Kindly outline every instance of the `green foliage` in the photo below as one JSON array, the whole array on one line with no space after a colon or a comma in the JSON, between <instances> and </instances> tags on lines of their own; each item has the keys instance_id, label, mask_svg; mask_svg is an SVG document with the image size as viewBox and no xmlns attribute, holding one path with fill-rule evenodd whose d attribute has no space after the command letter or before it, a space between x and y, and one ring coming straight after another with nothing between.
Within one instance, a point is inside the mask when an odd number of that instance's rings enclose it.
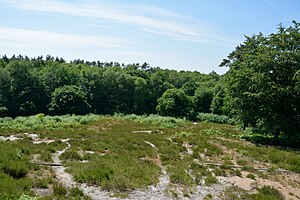
<instances>
[{"instance_id":1,"label":"green foliage","mask_svg":"<svg viewBox=\"0 0 300 200\"><path fill-rule=\"evenodd\" d=\"M17 199L20 200L35 200L35 198L25 194L23 194Z\"/></svg>"},{"instance_id":2,"label":"green foliage","mask_svg":"<svg viewBox=\"0 0 300 200\"><path fill-rule=\"evenodd\" d=\"M30 189L32 186L32 182L25 177L30 169L30 165L28 164L27 155L15 144L10 142L6 143L0 142L0 181L0 199L16 199L23 193L31 194Z\"/></svg>"},{"instance_id":3,"label":"green foliage","mask_svg":"<svg viewBox=\"0 0 300 200\"><path fill-rule=\"evenodd\" d=\"M213 97L213 91L209 88L210 89L200 87L195 91L195 95L193 96L193 100L194 112L196 113L200 112L205 113L210 113L210 107L212 103Z\"/></svg>"},{"instance_id":4,"label":"green foliage","mask_svg":"<svg viewBox=\"0 0 300 200\"><path fill-rule=\"evenodd\" d=\"M57 88L52 94L50 106L50 110L52 114L54 114L61 115L70 113L73 114L86 114L90 112L91 107L88 103L85 96L86 95L79 87L75 86L68 85L64 85L64 86Z\"/></svg>"},{"instance_id":5,"label":"green foliage","mask_svg":"<svg viewBox=\"0 0 300 200\"><path fill-rule=\"evenodd\" d=\"M250 173L249 174L248 173L246 177L251 179L255 180L255 178L256 178L254 174Z\"/></svg>"},{"instance_id":6,"label":"green foliage","mask_svg":"<svg viewBox=\"0 0 300 200\"><path fill-rule=\"evenodd\" d=\"M147 106L145 105L149 104L150 92L148 83L144 78L138 77L137 77L134 83L135 83L135 89L133 99L133 112L137 114L145 114L149 112L148 110L147 112Z\"/></svg>"},{"instance_id":7,"label":"green foliage","mask_svg":"<svg viewBox=\"0 0 300 200\"><path fill-rule=\"evenodd\" d=\"M21 61L13 61L8 64L5 68L0 70L0 107L2 107L0 114L4 115L5 114L15 117L19 115L29 115L34 114L38 112L44 112L46 109L46 105L48 101L46 95L46 91L44 86L33 69L33 62L27 61L19 60Z\"/></svg>"},{"instance_id":8,"label":"green foliage","mask_svg":"<svg viewBox=\"0 0 300 200\"><path fill-rule=\"evenodd\" d=\"M300 66L299 62L300 26L296 21L293 26L286 28L279 25L277 33L274 33L268 36L264 36L260 34L250 37L246 37L245 42L237 47L221 64L223 66L229 66L229 70L226 74L225 78L227 99L230 103L232 113L244 124L244 128L250 125L261 127L266 131L274 134L275 143L280 133L294 140L299 140L300 127L299 108L300 97L298 87L299 83L298 76Z\"/></svg>"},{"instance_id":9,"label":"green foliage","mask_svg":"<svg viewBox=\"0 0 300 200\"><path fill-rule=\"evenodd\" d=\"M291 171L298 172L300 171L300 156L297 154L293 152L287 150L285 151L279 149L273 148L268 148L263 146L259 146L257 147L252 145L240 144L239 142L235 141L222 141L222 143L226 146L231 149L234 149L243 156L251 157L253 159L259 161L266 161L276 165L277 166ZM247 171L253 171L253 167L249 165L246 165L249 163L242 160L238 161L238 163L243 166L243 169Z\"/></svg>"},{"instance_id":10,"label":"green foliage","mask_svg":"<svg viewBox=\"0 0 300 200\"><path fill-rule=\"evenodd\" d=\"M0 155L0 171L12 177L12 178L17 179L24 178L27 173L28 173L29 169L28 161L27 159L27 155L22 152L22 149L18 148L15 144L6 145L0 142L0 146L1 150Z\"/></svg>"},{"instance_id":11,"label":"green foliage","mask_svg":"<svg viewBox=\"0 0 300 200\"><path fill-rule=\"evenodd\" d=\"M199 121L208 122L210 122L222 124L230 124L234 125L235 124L235 120L229 117L224 115L220 115L207 113L198 113L197 117L195 118Z\"/></svg>"},{"instance_id":12,"label":"green foliage","mask_svg":"<svg viewBox=\"0 0 300 200\"><path fill-rule=\"evenodd\" d=\"M56 196L61 197L65 197L67 194L67 189L60 183L56 183L58 182L54 183L53 188L53 194Z\"/></svg>"},{"instance_id":13,"label":"green foliage","mask_svg":"<svg viewBox=\"0 0 300 200\"><path fill-rule=\"evenodd\" d=\"M77 198L84 197L84 194L82 190L81 190L77 187L73 188L70 190L70 196Z\"/></svg>"},{"instance_id":14,"label":"green foliage","mask_svg":"<svg viewBox=\"0 0 300 200\"><path fill-rule=\"evenodd\" d=\"M80 154L76 151L72 150L69 150L65 152L60 156L60 159L65 160L75 161L79 161L83 159L81 155L78 155Z\"/></svg>"},{"instance_id":15,"label":"green foliage","mask_svg":"<svg viewBox=\"0 0 300 200\"><path fill-rule=\"evenodd\" d=\"M205 185L210 186L213 184L217 183L217 178L214 176L210 174L205 178Z\"/></svg>"},{"instance_id":16,"label":"green foliage","mask_svg":"<svg viewBox=\"0 0 300 200\"><path fill-rule=\"evenodd\" d=\"M185 170L185 166L184 164L179 166L173 167L172 167L168 170L171 172L170 177L171 182L176 184L191 185L192 181L191 177L187 173Z\"/></svg>"},{"instance_id":17,"label":"green foliage","mask_svg":"<svg viewBox=\"0 0 300 200\"><path fill-rule=\"evenodd\" d=\"M156 108L157 112L161 115L164 116L181 117L188 116L188 113L190 109L190 98L180 89L168 89L158 100L158 104Z\"/></svg>"},{"instance_id":18,"label":"green foliage","mask_svg":"<svg viewBox=\"0 0 300 200\"><path fill-rule=\"evenodd\" d=\"M56 116L52 117L41 114L30 117L20 117L14 120L1 118L4 123L27 124L27 120L33 120L40 124L38 132L40 138L54 139L57 141L47 144L33 144L31 140L22 134L16 135L24 138L13 142L0 142L0 199L18 199L23 193L32 197L31 188L53 188L55 193L44 199L87 199L78 188L64 188L61 184L53 182L53 176L52 171L47 177L48 172L46 168L28 164L33 155L48 156L57 151L63 150L68 145L59 139L71 138L68 142L71 146L60 157L64 165L77 182L97 185L117 195L125 195L136 189L145 189L150 185L156 185L161 175L161 167L165 168L173 186L187 187L191 188L204 182L209 186L217 182L216 176L236 175L241 176L241 170L249 170L252 174L256 174L255 168L247 166L253 161L271 164L276 168L283 168L299 172L299 155L295 152L269 147L256 146L233 138L242 133L232 126L224 124L201 123L193 124L185 120L169 117L155 116L119 115L108 117L91 115L83 116ZM238 155L243 156L243 160L237 160L238 165L246 166L240 170L232 170L233 155L229 156L223 149L231 149ZM245 193L238 196L247 199L265 197L267 192L258 191L256 195L247 197ZM203 165L210 160L223 162L223 166L217 167ZM14 133L15 129L2 129L4 135ZM92 120L86 124L79 124L84 117ZM62 124L63 129L53 126L53 122ZM163 124L167 122L173 124L172 128L167 128ZM27 127L28 132L34 130ZM251 179L256 177L248 175ZM221 137L220 133L225 133ZM88 162L79 162L84 160Z\"/></svg>"},{"instance_id":19,"label":"green foliage","mask_svg":"<svg viewBox=\"0 0 300 200\"><path fill-rule=\"evenodd\" d=\"M283 200L284 198L284 197L279 191L272 187L268 186L264 186L261 188L259 188L257 193L245 195L249 198L247 199L258 200Z\"/></svg>"},{"instance_id":20,"label":"green foliage","mask_svg":"<svg viewBox=\"0 0 300 200\"><path fill-rule=\"evenodd\" d=\"M202 74L198 72L180 71L156 68L152 68L147 64L141 66L137 64L122 66L118 63L112 63L91 62L80 60L75 60L70 63L66 63L64 59L54 58L49 55L44 58L42 56L30 59L26 56L20 56L9 58L5 56L0 58L0 62L3 66L0 69L0 117L11 116L9 117L26 116L41 113L54 115L73 114L84 114L88 113L107 114L119 113L128 114L154 114L158 113L165 116L180 117L186 117L190 119L195 119L197 112L210 112L209 108L212 99L213 89L221 77L214 72L207 74Z\"/></svg>"},{"instance_id":21,"label":"green foliage","mask_svg":"<svg viewBox=\"0 0 300 200\"><path fill-rule=\"evenodd\" d=\"M221 115L224 114L228 114L224 105L225 91L223 85L222 87L223 83L224 82L220 82L219 84L215 86L214 91L212 102L210 106L210 109L213 114Z\"/></svg>"},{"instance_id":22,"label":"green foliage","mask_svg":"<svg viewBox=\"0 0 300 200\"><path fill-rule=\"evenodd\" d=\"M71 115L53 116L45 116L42 114L37 114L37 115L26 117L18 117L14 119L6 117L4 118L0 118L0 130L11 130L19 132L23 131L34 130L46 129L47 130L64 130L67 128L72 128L78 126L87 124L95 121L100 119L101 117L97 115L92 114L80 116Z\"/></svg>"},{"instance_id":23,"label":"green foliage","mask_svg":"<svg viewBox=\"0 0 300 200\"><path fill-rule=\"evenodd\" d=\"M0 199L16 199L25 193L27 194L31 194L30 190L32 186L32 184L30 180L24 179L15 179L8 175L0 171Z\"/></svg>"},{"instance_id":24,"label":"green foliage","mask_svg":"<svg viewBox=\"0 0 300 200\"><path fill-rule=\"evenodd\" d=\"M163 127L172 128L180 126L182 126L188 122L187 120L179 118L169 117L156 115L150 114L152 115L144 115L140 116L133 114L129 115L114 115L117 117L128 120L133 120L140 123L151 124L159 125Z\"/></svg>"}]
</instances>

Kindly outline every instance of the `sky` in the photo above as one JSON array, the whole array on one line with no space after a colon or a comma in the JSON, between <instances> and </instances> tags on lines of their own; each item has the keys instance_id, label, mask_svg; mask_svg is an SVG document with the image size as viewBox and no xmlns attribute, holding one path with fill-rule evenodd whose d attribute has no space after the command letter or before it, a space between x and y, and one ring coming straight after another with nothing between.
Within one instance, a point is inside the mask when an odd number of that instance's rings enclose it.
<instances>
[{"instance_id":1,"label":"sky","mask_svg":"<svg viewBox=\"0 0 300 200\"><path fill-rule=\"evenodd\" d=\"M266 35L276 32L277 25L281 23L286 27L291 25L292 20L300 21L300 0L295 0L0 0L0 55L25 55L32 57L51 55L61 57L67 60L82 59L91 61L114 62L129 64L147 62L152 66L167 69L198 71L204 73L214 71L220 74L225 73L227 69L218 67L222 60L240 44L244 41L244 35L250 36L261 32Z\"/></svg>"}]
</instances>

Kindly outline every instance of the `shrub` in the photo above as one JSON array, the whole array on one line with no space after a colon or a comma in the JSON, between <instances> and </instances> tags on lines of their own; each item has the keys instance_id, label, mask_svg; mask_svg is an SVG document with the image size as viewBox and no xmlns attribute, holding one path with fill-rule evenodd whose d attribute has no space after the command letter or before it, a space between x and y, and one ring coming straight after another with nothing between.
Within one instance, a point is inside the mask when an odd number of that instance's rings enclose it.
<instances>
[{"instance_id":1,"label":"shrub","mask_svg":"<svg viewBox=\"0 0 300 200\"><path fill-rule=\"evenodd\" d=\"M268 186L264 186L261 188L259 188L257 193L253 194L251 194L247 195L248 198L246 199L261 200L283 200L284 198L282 194L276 189L272 187Z\"/></svg>"},{"instance_id":2,"label":"shrub","mask_svg":"<svg viewBox=\"0 0 300 200\"><path fill-rule=\"evenodd\" d=\"M81 190L77 187L73 188L70 190L70 196L75 197L77 197L79 200L80 197L84 197L84 194L82 190Z\"/></svg>"},{"instance_id":3,"label":"shrub","mask_svg":"<svg viewBox=\"0 0 300 200\"><path fill-rule=\"evenodd\" d=\"M20 200L35 200L36 198L30 196L25 194L23 194L17 199Z\"/></svg>"},{"instance_id":4,"label":"shrub","mask_svg":"<svg viewBox=\"0 0 300 200\"><path fill-rule=\"evenodd\" d=\"M19 197L23 194L24 196L24 193L29 194L31 194L30 190L32 187L32 183L30 180L22 178L20 179L15 179L8 175L0 171L0 199L15 199Z\"/></svg>"},{"instance_id":5,"label":"shrub","mask_svg":"<svg viewBox=\"0 0 300 200\"><path fill-rule=\"evenodd\" d=\"M54 116L44 116L44 114L37 114L37 115L26 117L18 117L14 119L5 117L6 118L0 118L0 129L7 130L25 131L30 130L38 130L42 129L51 130L63 130L70 127L72 128L78 126L90 123L99 119L101 119L99 115L90 114L81 116L70 115Z\"/></svg>"},{"instance_id":6,"label":"shrub","mask_svg":"<svg viewBox=\"0 0 300 200\"><path fill-rule=\"evenodd\" d=\"M13 161L15 162L10 162L5 164L2 168L2 171L7 174L16 179L23 178L28 172L28 168L29 170L27 163L20 161Z\"/></svg>"},{"instance_id":7,"label":"shrub","mask_svg":"<svg viewBox=\"0 0 300 200\"><path fill-rule=\"evenodd\" d=\"M234 125L235 123L234 119L233 119L229 117L224 115L220 115L208 113L198 113L197 117L195 118L199 121L211 122L215 123L224 124L230 124Z\"/></svg>"},{"instance_id":8,"label":"shrub","mask_svg":"<svg viewBox=\"0 0 300 200\"><path fill-rule=\"evenodd\" d=\"M144 115L140 116L133 114L129 115L115 114L115 117L118 117L127 120L133 120L140 123L150 124L154 124L159 125L163 127L172 128L184 125L186 122L187 124L187 120L183 118L179 118L163 116L151 114L152 115Z\"/></svg>"},{"instance_id":9,"label":"shrub","mask_svg":"<svg viewBox=\"0 0 300 200\"><path fill-rule=\"evenodd\" d=\"M205 178L205 185L210 186L216 183L217 183L217 178L214 176L210 174Z\"/></svg>"},{"instance_id":10,"label":"shrub","mask_svg":"<svg viewBox=\"0 0 300 200\"><path fill-rule=\"evenodd\" d=\"M248 173L246 177L251 179L255 180L255 178L256 178L254 174L250 173L249 174Z\"/></svg>"},{"instance_id":11,"label":"shrub","mask_svg":"<svg viewBox=\"0 0 300 200\"><path fill-rule=\"evenodd\" d=\"M55 196L60 196L58 197L66 196L67 194L67 189L60 183L54 183L53 188L53 192Z\"/></svg>"},{"instance_id":12,"label":"shrub","mask_svg":"<svg viewBox=\"0 0 300 200\"><path fill-rule=\"evenodd\" d=\"M55 89L55 90L52 94L51 101L49 109L51 113L58 114L65 114L69 113L76 114L86 114L90 112L91 108L90 104L88 104L88 103L85 96L86 96L82 90L82 89L77 86L73 85L66 85Z\"/></svg>"},{"instance_id":13,"label":"shrub","mask_svg":"<svg viewBox=\"0 0 300 200\"><path fill-rule=\"evenodd\" d=\"M175 89L173 88L165 91L161 97L157 100L157 104L156 110L160 115L167 116L179 117L188 116L190 108L191 103L191 99L185 94L183 90L179 89Z\"/></svg>"},{"instance_id":14,"label":"shrub","mask_svg":"<svg viewBox=\"0 0 300 200\"><path fill-rule=\"evenodd\" d=\"M77 151L73 150L69 150L65 152L59 157L64 160L76 161L81 160L83 159L81 155L79 155Z\"/></svg>"}]
</instances>

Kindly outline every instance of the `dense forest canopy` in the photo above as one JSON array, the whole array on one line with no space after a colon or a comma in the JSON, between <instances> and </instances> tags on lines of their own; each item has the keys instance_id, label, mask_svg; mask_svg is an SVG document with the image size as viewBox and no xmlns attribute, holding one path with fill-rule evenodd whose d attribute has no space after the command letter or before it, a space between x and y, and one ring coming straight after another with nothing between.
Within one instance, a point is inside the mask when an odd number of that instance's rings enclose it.
<instances>
[{"instance_id":1,"label":"dense forest canopy","mask_svg":"<svg viewBox=\"0 0 300 200\"><path fill-rule=\"evenodd\" d=\"M156 68L151 67L146 63L141 65L137 64L126 65L117 63L112 63L91 62L80 60L75 60L68 63L63 58L55 58L50 56L34 58L30 58L19 55L8 58L4 55L0 60L0 116L4 117L9 116L13 117L43 113L52 115L73 114L85 114L89 113L106 114L120 113L149 114L156 113L167 116L186 117L191 118L199 112L210 112L210 106L213 99L214 87L222 77L214 72L207 74L202 74L198 72L180 71Z\"/></svg>"},{"instance_id":2,"label":"dense forest canopy","mask_svg":"<svg viewBox=\"0 0 300 200\"><path fill-rule=\"evenodd\" d=\"M7 117L26 116L41 113L52 115L75 114L85 114L89 113L104 114L122 113L127 114L159 114L165 116L183 117L196 121L202 113L211 113L219 115L226 115L233 118L244 127L254 127L264 132L273 133L276 140L279 136L300 140L300 30L299 23L295 22L293 26L286 28L280 25L277 32L267 36L260 34L248 37L219 65L230 68L225 75L219 75L214 72L207 74L202 74L198 72L180 71L150 67L148 63L126 65L114 62L86 61L78 59L68 63L63 58L53 57L49 55L45 57L30 58L20 55L9 58L4 55L0 60L0 117Z\"/></svg>"}]
</instances>

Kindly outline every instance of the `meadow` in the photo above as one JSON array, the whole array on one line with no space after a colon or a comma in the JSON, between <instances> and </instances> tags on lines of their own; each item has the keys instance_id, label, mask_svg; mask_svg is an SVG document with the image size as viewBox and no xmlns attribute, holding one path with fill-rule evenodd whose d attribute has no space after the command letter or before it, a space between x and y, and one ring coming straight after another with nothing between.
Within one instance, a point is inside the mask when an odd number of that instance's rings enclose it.
<instances>
[{"instance_id":1,"label":"meadow","mask_svg":"<svg viewBox=\"0 0 300 200\"><path fill-rule=\"evenodd\" d=\"M244 139L246 133L239 130L235 126L227 124L219 124L205 121L196 123L183 119L153 115L146 116L130 115L119 115L109 116L91 115L77 116L73 115L55 116L47 116L39 114L30 117L0 118L0 199L94 199L80 186L100 188L111 197L120 198L137 199L134 191L147 191L151 186L156 187L161 186L163 195L168 199L193 199L197 198L212 199L300 199L300 156L298 151L285 148L262 145L249 142ZM67 174L69 174L77 185L70 186L61 180L57 171L51 164L55 164L55 154L59 159L60 163ZM245 186L239 183L250 183ZM161 184L164 177L165 184Z\"/></svg>"}]
</instances>

